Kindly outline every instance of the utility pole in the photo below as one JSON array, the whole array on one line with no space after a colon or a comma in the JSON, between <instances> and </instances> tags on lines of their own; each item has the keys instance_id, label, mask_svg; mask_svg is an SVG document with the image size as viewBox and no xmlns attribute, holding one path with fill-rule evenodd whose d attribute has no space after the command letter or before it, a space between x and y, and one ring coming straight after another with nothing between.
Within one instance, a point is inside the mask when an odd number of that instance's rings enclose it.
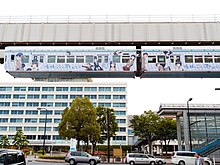
<instances>
[{"instance_id":1,"label":"utility pole","mask_svg":"<svg viewBox=\"0 0 220 165\"><path fill-rule=\"evenodd\" d=\"M108 150L107 156L108 162L109 164L110 160L110 113L108 108L107 111L107 144L108 148L107 146Z\"/></svg>"}]
</instances>

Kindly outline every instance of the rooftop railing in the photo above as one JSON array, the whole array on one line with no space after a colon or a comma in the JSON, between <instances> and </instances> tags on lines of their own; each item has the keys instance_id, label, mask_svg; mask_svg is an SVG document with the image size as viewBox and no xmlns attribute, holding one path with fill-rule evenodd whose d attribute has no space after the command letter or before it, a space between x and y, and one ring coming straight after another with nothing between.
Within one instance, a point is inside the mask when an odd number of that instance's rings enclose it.
<instances>
[{"instance_id":1,"label":"rooftop railing","mask_svg":"<svg viewBox=\"0 0 220 165\"><path fill-rule=\"evenodd\" d=\"M147 22L219 22L220 20L220 14L211 14L209 15L39 15L21 16L23 15L15 16L1 16L0 19L0 23L117 23L121 22L132 23L138 22L142 23Z\"/></svg>"}]
</instances>

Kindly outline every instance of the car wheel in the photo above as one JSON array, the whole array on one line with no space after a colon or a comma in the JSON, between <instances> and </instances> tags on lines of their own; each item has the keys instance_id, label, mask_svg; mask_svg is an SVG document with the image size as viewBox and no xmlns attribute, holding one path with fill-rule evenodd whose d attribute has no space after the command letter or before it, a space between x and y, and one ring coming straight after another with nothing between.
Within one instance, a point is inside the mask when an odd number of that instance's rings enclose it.
<instances>
[{"instance_id":1,"label":"car wheel","mask_svg":"<svg viewBox=\"0 0 220 165\"><path fill-rule=\"evenodd\" d=\"M155 165L157 164L153 161L149 163L151 164L149 165Z\"/></svg>"},{"instance_id":2,"label":"car wheel","mask_svg":"<svg viewBox=\"0 0 220 165\"><path fill-rule=\"evenodd\" d=\"M135 165L135 162L134 161L130 161L129 164L131 165Z\"/></svg>"},{"instance_id":3,"label":"car wheel","mask_svg":"<svg viewBox=\"0 0 220 165\"><path fill-rule=\"evenodd\" d=\"M164 163L162 161L158 161L158 165L162 165Z\"/></svg>"},{"instance_id":4,"label":"car wheel","mask_svg":"<svg viewBox=\"0 0 220 165\"><path fill-rule=\"evenodd\" d=\"M205 165L210 165L209 162L208 163L206 160Z\"/></svg>"},{"instance_id":5,"label":"car wheel","mask_svg":"<svg viewBox=\"0 0 220 165\"><path fill-rule=\"evenodd\" d=\"M178 165L185 165L185 162L184 161L180 161Z\"/></svg>"},{"instance_id":6,"label":"car wheel","mask_svg":"<svg viewBox=\"0 0 220 165\"><path fill-rule=\"evenodd\" d=\"M75 165L76 164L74 159L71 159L69 162L70 165Z\"/></svg>"},{"instance_id":7,"label":"car wheel","mask_svg":"<svg viewBox=\"0 0 220 165\"><path fill-rule=\"evenodd\" d=\"M89 164L90 162L90 165L96 165L96 164L95 160L90 160Z\"/></svg>"}]
</instances>

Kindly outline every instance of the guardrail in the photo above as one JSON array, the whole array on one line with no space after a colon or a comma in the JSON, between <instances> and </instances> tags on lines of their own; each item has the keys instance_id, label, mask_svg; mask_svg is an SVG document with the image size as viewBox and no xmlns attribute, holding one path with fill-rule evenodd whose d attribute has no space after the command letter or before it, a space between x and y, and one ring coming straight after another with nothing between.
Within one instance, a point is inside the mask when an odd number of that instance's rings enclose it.
<instances>
[{"instance_id":1,"label":"guardrail","mask_svg":"<svg viewBox=\"0 0 220 165\"><path fill-rule=\"evenodd\" d=\"M110 23L125 22L129 23L140 22L144 23L145 22L219 22L220 20L220 14L211 14L209 15L33 15L27 16L29 15L21 16L23 15L13 16L1 16L0 19L0 23Z\"/></svg>"}]
</instances>

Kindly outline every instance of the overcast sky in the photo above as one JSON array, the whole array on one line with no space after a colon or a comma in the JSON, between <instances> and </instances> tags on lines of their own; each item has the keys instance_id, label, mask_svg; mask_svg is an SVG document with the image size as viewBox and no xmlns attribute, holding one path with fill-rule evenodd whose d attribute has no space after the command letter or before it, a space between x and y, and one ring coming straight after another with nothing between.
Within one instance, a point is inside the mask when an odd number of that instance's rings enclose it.
<instances>
[{"instance_id":1,"label":"overcast sky","mask_svg":"<svg viewBox=\"0 0 220 165\"><path fill-rule=\"evenodd\" d=\"M181 1L175 0L152 0L154 1L146 0L108 0L110 1L102 0L64 0L60 1L54 0L39 0L35 1L27 0L8 0L1 2L0 16L19 15L164 15L162 14L171 15L183 15L210 14L219 14L219 1L215 0L204 1L188 0ZM129 114L141 114L145 110L152 110L156 111L159 109L160 103L185 103L191 96L194 100L190 103L220 103L220 91L215 91L215 87L220 87L220 79L161 79L141 79L138 78L134 79L113 79L109 80L105 79L97 79L93 81L120 81L128 83L128 108ZM27 79L14 79L6 73L2 65L0 65L0 73L1 77L0 81L27 81Z\"/></svg>"}]
</instances>

